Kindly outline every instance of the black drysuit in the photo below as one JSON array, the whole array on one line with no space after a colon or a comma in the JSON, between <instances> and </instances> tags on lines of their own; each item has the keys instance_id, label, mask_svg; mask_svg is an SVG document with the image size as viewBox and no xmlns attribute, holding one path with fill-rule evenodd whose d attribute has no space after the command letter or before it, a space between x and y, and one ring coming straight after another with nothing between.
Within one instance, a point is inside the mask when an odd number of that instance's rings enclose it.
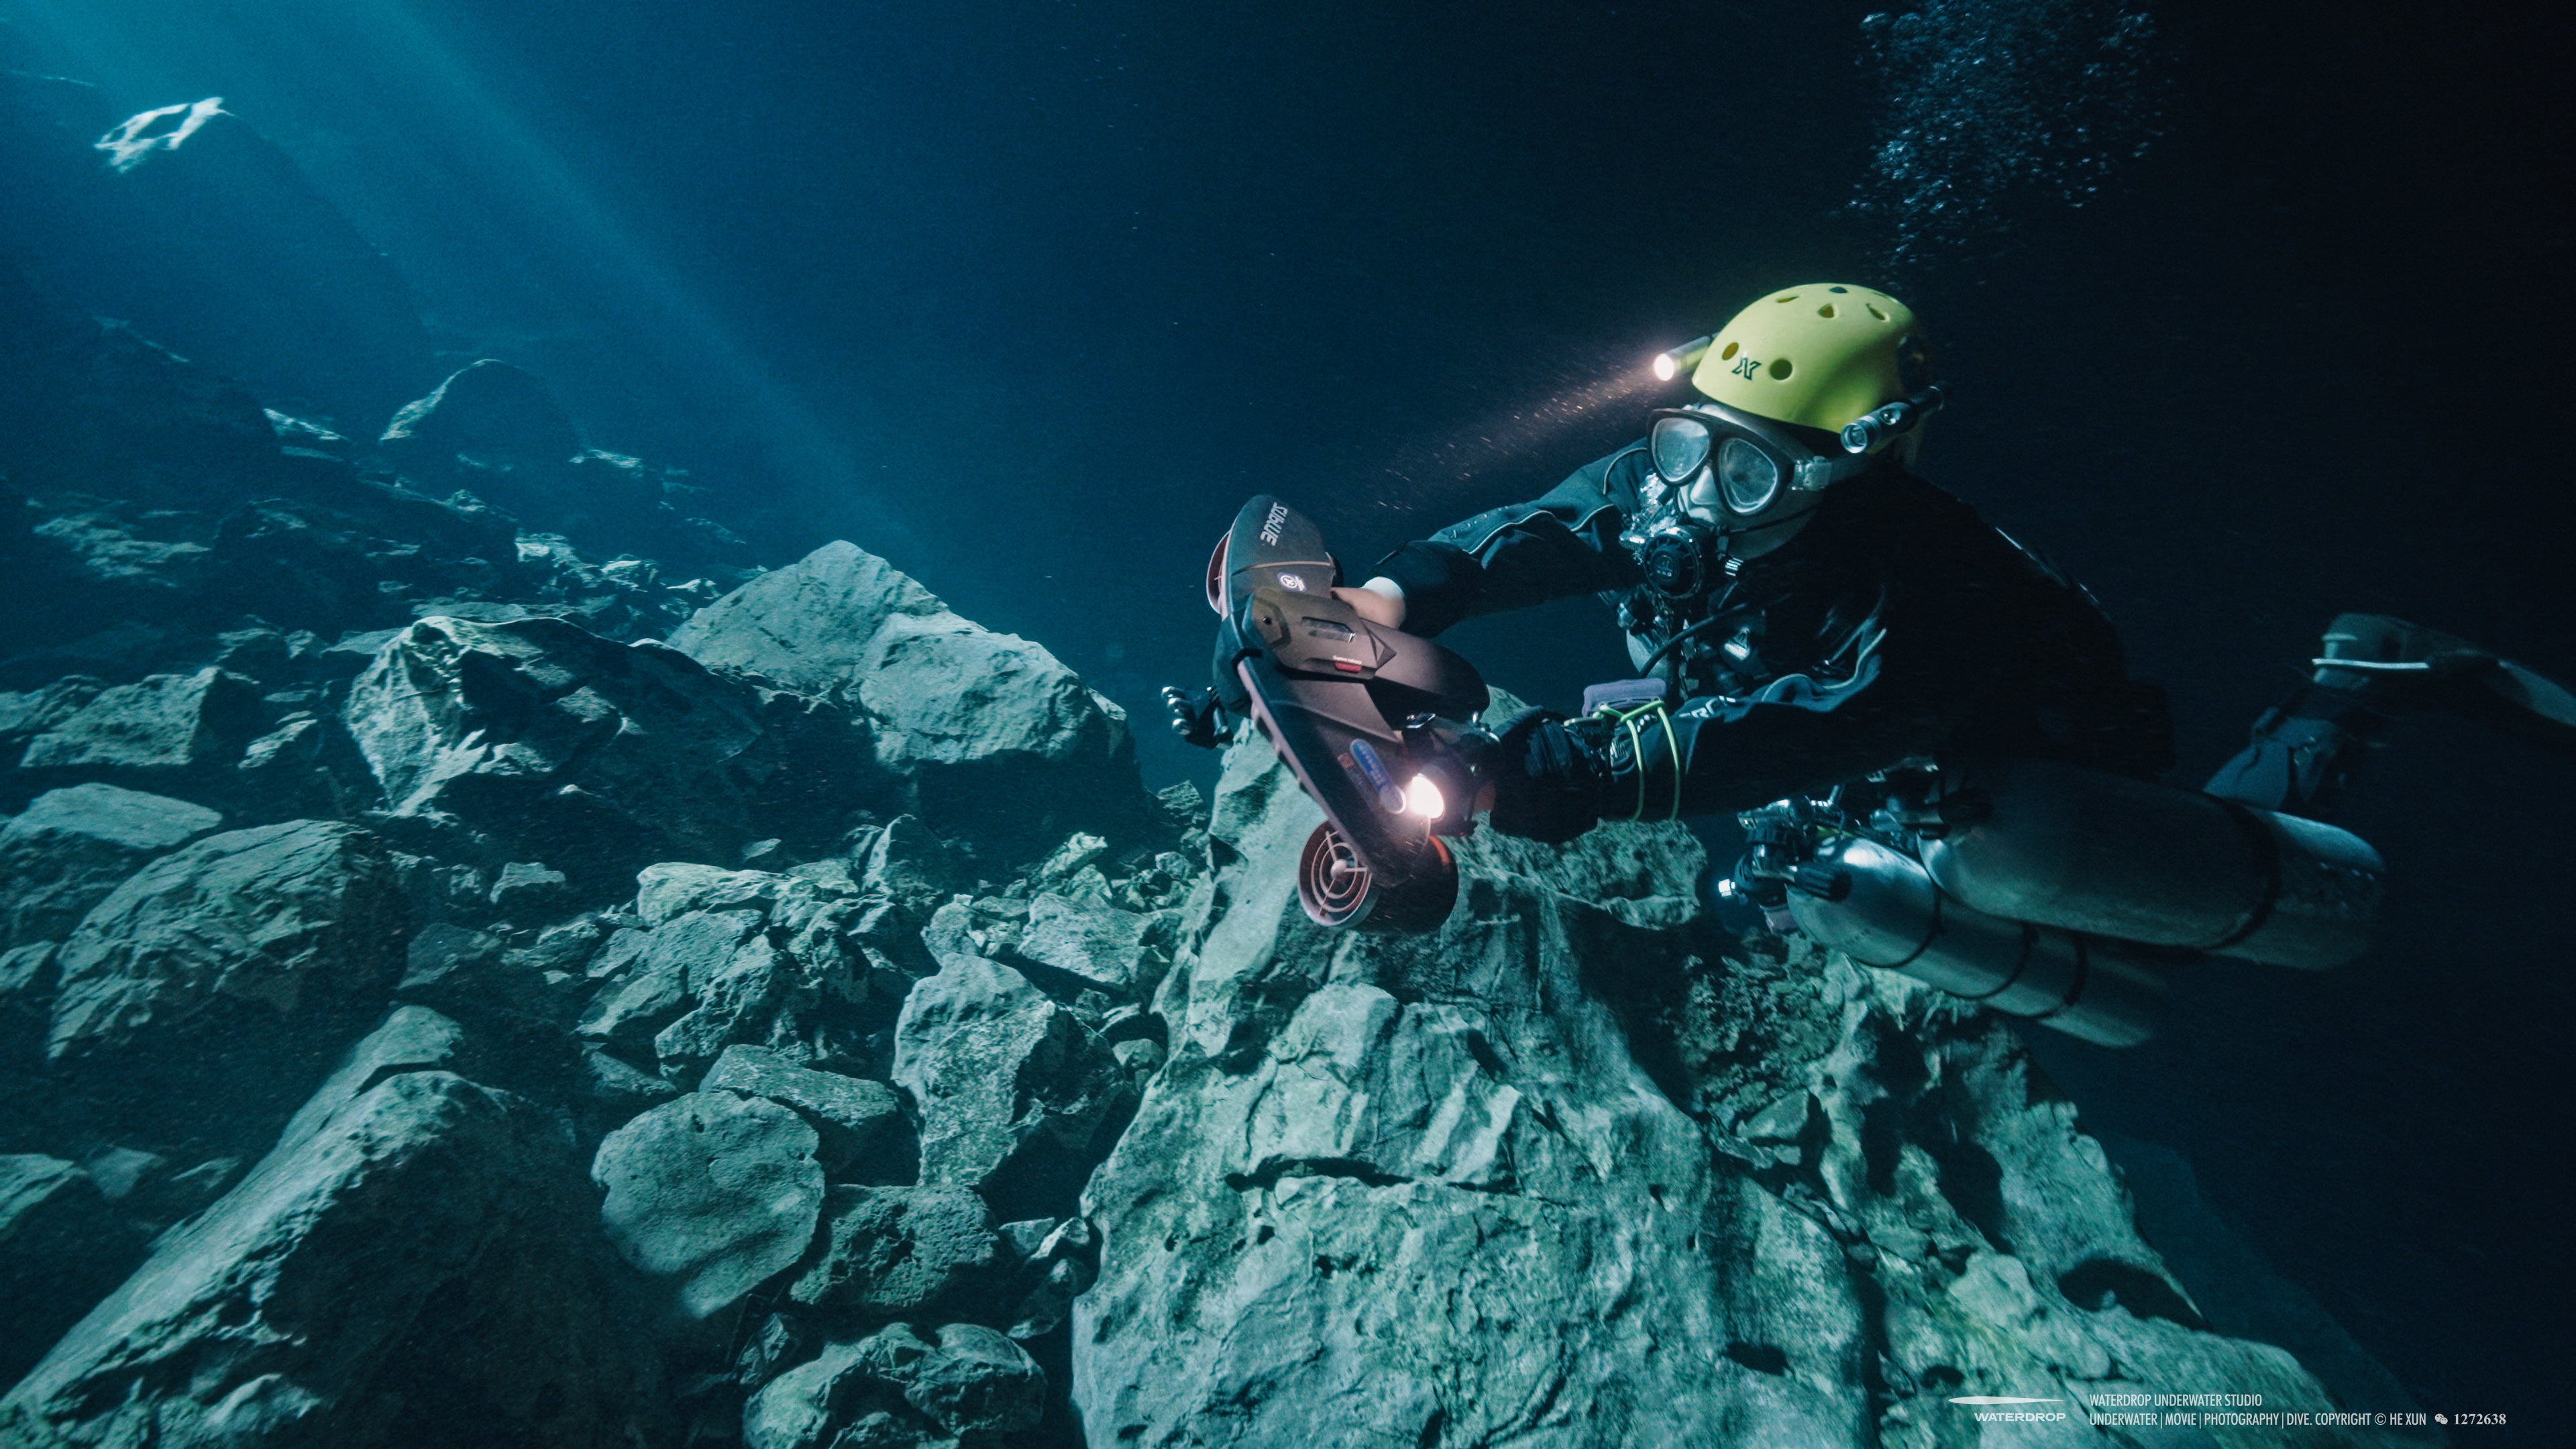
<instances>
[{"instance_id":1,"label":"black drysuit","mask_svg":"<svg viewBox=\"0 0 2576 1449\"><path fill-rule=\"evenodd\" d=\"M1605 796L1606 813L1663 818L1675 808L1672 757L1680 758L1679 814L1739 811L1792 795L1820 795L1836 785L1914 760L1968 768L1982 761L2043 757L2147 776L2170 763L2170 728L2161 691L2129 679L2118 637L2091 597L1946 492L1890 463L1826 489L1803 527L1780 549L1709 575L1712 587L1680 610L1681 623L1713 618L1690 635L1668 739L1647 735L1612 746L1617 775ZM1462 619L1585 593L1644 599L1645 574L1621 535L1664 502L1640 449L1632 446L1581 469L1537 501L1491 510L1394 552L1376 570L1404 587L1407 631L1432 636ZM1675 620L1640 621L1639 636L1652 648Z\"/></svg>"}]
</instances>

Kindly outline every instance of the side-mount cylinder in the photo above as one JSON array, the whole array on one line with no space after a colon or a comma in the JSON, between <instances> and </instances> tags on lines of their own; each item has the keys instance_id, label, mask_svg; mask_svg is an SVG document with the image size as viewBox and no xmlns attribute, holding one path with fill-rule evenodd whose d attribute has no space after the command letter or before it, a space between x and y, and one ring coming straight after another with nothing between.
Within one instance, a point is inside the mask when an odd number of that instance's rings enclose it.
<instances>
[{"instance_id":1,"label":"side-mount cylinder","mask_svg":"<svg viewBox=\"0 0 2576 1449\"><path fill-rule=\"evenodd\" d=\"M2151 1037L2166 988L2154 971L2124 955L2116 944L1993 916L1946 898L1919 861L1872 839L1853 837L1827 843L1788 891L1788 905L1802 931L1822 946L1842 951L1858 964L1901 972L1952 994L2111 1048L2134 1045Z\"/></svg>"},{"instance_id":2,"label":"side-mount cylinder","mask_svg":"<svg viewBox=\"0 0 2576 1449\"><path fill-rule=\"evenodd\" d=\"M2386 870L2377 852L2358 836L2322 822L2270 812L2202 793L2051 762L2028 762L1971 785L1986 796L1981 820L1926 844L1922 862L1941 890L1983 913L2103 936L2309 970L2337 967L2366 950L2378 915Z\"/></svg>"}]
</instances>

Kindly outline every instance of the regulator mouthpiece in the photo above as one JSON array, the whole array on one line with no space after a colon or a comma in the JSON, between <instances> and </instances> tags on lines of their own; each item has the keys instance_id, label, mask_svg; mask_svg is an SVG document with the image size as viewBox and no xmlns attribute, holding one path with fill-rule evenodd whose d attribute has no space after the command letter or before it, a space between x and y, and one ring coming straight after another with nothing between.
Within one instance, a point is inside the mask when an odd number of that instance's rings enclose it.
<instances>
[{"instance_id":1,"label":"regulator mouthpiece","mask_svg":"<svg viewBox=\"0 0 2576 1449\"><path fill-rule=\"evenodd\" d=\"M1658 381L1668 382L1685 372L1694 368L1714 343L1714 334L1709 334L1658 355L1653 359L1652 370Z\"/></svg>"},{"instance_id":2,"label":"regulator mouthpiece","mask_svg":"<svg viewBox=\"0 0 2576 1449\"><path fill-rule=\"evenodd\" d=\"M1872 452L1886 443L1912 430L1946 404L1944 389L1936 385L1910 397L1890 402L1844 426L1840 433L1840 443L1846 453L1856 455Z\"/></svg>"}]
</instances>

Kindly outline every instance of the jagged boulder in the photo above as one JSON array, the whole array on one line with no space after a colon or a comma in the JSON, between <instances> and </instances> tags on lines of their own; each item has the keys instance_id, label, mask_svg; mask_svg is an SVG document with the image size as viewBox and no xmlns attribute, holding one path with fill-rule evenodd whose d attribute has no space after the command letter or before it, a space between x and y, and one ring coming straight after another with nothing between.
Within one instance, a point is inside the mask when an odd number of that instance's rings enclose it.
<instances>
[{"instance_id":1,"label":"jagged boulder","mask_svg":"<svg viewBox=\"0 0 2576 1449\"><path fill-rule=\"evenodd\" d=\"M702 1319L739 1301L761 1283L797 1263L813 1238L824 1195L824 1172L815 1158L816 1132L792 1111L765 1099L701 1091L645 1112L601 1142L591 1174L606 1193L598 1218L619 1255L667 1294L670 1305L686 1319Z\"/></svg>"},{"instance_id":2,"label":"jagged boulder","mask_svg":"<svg viewBox=\"0 0 2576 1449\"><path fill-rule=\"evenodd\" d=\"M924 1332L899 1322L860 1342L827 1344L820 1356L779 1376L754 1396L744 1412L743 1441L748 1449L829 1449L842 1445L889 1449L929 1449L956 1444L961 1437L1002 1434L1035 1427L1044 1408L1044 1371L1017 1344L990 1329L970 1324L953 1324Z\"/></svg>"},{"instance_id":3,"label":"jagged boulder","mask_svg":"<svg viewBox=\"0 0 2576 1449\"><path fill-rule=\"evenodd\" d=\"M153 857L179 847L215 829L222 819L217 811L179 800L94 782L46 792L0 830L0 946L59 939L127 877Z\"/></svg>"},{"instance_id":4,"label":"jagged boulder","mask_svg":"<svg viewBox=\"0 0 2576 1449\"><path fill-rule=\"evenodd\" d=\"M28 740L45 733L83 708L106 686L96 679L75 676L54 680L39 687L22 691L0 691L0 754L13 761L20 757Z\"/></svg>"},{"instance_id":5,"label":"jagged boulder","mask_svg":"<svg viewBox=\"0 0 2576 1449\"><path fill-rule=\"evenodd\" d=\"M547 1112L446 1071L393 1069L306 1134L283 1144L217 1205L164 1239L143 1268L80 1321L0 1403L0 1442L113 1449L179 1445L329 1443L624 1445L659 1437L651 1372L610 1307L588 1229L588 1190Z\"/></svg>"},{"instance_id":6,"label":"jagged boulder","mask_svg":"<svg viewBox=\"0 0 2576 1449\"><path fill-rule=\"evenodd\" d=\"M987 1281L996 1262L999 1241L989 1208L973 1193L954 1188L838 1186L830 1190L823 1225L808 1266L790 1283L789 1297L798 1304L848 1316L883 1318L960 1305L956 1299Z\"/></svg>"},{"instance_id":7,"label":"jagged boulder","mask_svg":"<svg viewBox=\"0 0 2576 1449\"><path fill-rule=\"evenodd\" d=\"M50 1060L102 1091L151 1094L185 1084L242 1094L230 1100L167 1099L162 1105L176 1117L239 1112L246 1103L310 1087L308 1061L348 1038L381 1003L398 978L403 954L404 904L388 857L368 831L340 822L301 821L212 835L145 866L91 910L61 947L48 1044Z\"/></svg>"},{"instance_id":8,"label":"jagged boulder","mask_svg":"<svg viewBox=\"0 0 2576 1449\"><path fill-rule=\"evenodd\" d=\"M38 1155L0 1155L0 1382L16 1382L89 1307L113 1289L142 1257L144 1244L135 1230L114 1212L90 1173L70 1162Z\"/></svg>"},{"instance_id":9,"label":"jagged boulder","mask_svg":"<svg viewBox=\"0 0 2576 1449\"><path fill-rule=\"evenodd\" d=\"M745 585L705 608L671 636L673 646L716 668L761 676L793 691L855 702L875 717L880 758L913 781L924 811L934 821L1021 851L1059 838L1076 824L1133 832L1149 818L1123 710L1086 686L1042 646L965 621L910 577L851 543L835 542Z\"/></svg>"},{"instance_id":10,"label":"jagged boulder","mask_svg":"<svg viewBox=\"0 0 2576 1449\"><path fill-rule=\"evenodd\" d=\"M863 950L851 940L865 911L840 888L824 890L805 878L662 863L640 873L645 928L620 930L591 960L586 972L600 983L576 1024L580 1035L643 1061L648 1054L671 1073L693 1082L730 1047L770 1048L779 1060L840 1070L882 1062L885 1053L866 1044L883 1033L894 1002L881 1001ZM836 1133L828 1157L859 1148Z\"/></svg>"},{"instance_id":11,"label":"jagged boulder","mask_svg":"<svg viewBox=\"0 0 2576 1449\"><path fill-rule=\"evenodd\" d=\"M577 431L546 383L524 370L499 360L483 358L448 376L429 394L405 405L394 415L379 441L389 452L452 456L458 453L567 464L582 447Z\"/></svg>"},{"instance_id":12,"label":"jagged boulder","mask_svg":"<svg viewBox=\"0 0 2576 1449\"><path fill-rule=\"evenodd\" d=\"M1091 988L1117 999L1142 998L1156 985L1158 961L1149 960L1143 942L1151 921L1147 916L1098 901L1082 901L1049 892L1035 896L1013 950L1030 965L1058 973L1077 989Z\"/></svg>"},{"instance_id":13,"label":"jagged boulder","mask_svg":"<svg viewBox=\"0 0 2576 1449\"><path fill-rule=\"evenodd\" d=\"M216 764L230 765L266 723L256 680L210 666L187 675L161 674L101 691L84 706L29 741L18 765L26 771L86 778L104 774L130 780L176 782Z\"/></svg>"},{"instance_id":14,"label":"jagged boulder","mask_svg":"<svg viewBox=\"0 0 2576 1449\"><path fill-rule=\"evenodd\" d=\"M810 1069L783 1052L750 1045L728 1045L701 1083L701 1089L761 1097L796 1111L818 1132L818 1156L828 1171L837 1173L857 1162L867 1176L866 1163L882 1154L886 1141L900 1129L900 1106L893 1091L882 1083L839 1073Z\"/></svg>"},{"instance_id":15,"label":"jagged boulder","mask_svg":"<svg viewBox=\"0 0 2576 1449\"><path fill-rule=\"evenodd\" d=\"M348 416L379 416L432 377L429 344L402 278L280 149L216 97L189 99L123 117L100 109L106 89L46 77L0 74L0 186L15 202L0 219L0 243L35 262L81 310L132 320L150 336L215 368L281 396L308 397Z\"/></svg>"},{"instance_id":16,"label":"jagged boulder","mask_svg":"<svg viewBox=\"0 0 2576 1449\"><path fill-rule=\"evenodd\" d=\"M1124 1121L1133 1099L1128 1078L1106 1046L1068 1010L1046 996L1017 971L978 956L958 955L912 987L897 1021L893 1078L918 1108L922 1182L977 1190L1006 1219L1036 1216L1065 1207Z\"/></svg>"},{"instance_id":17,"label":"jagged boulder","mask_svg":"<svg viewBox=\"0 0 2576 1449\"><path fill-rule=\"evenodd\" d=\"M1294 903L1297 852L1318 814L1256 739L1230 755L1213 826L1227 850L1158 1005L1170 1023L1171 1057L1083 1202L1104 1236L1099 1282L1074 1305L1074 1387L1091 1442L1146 1446L1302 1443L1950 1443L1980 1432L1953 1395L2024 1395L2080 1404L2091 1393L2222 1382L2277 1409L2330 1409L2330 1396L2281 1349L2213 1335L2134 1228L2117 1177L2002 1024L1917 986L1803 949L1755 953L1701 927L1694 901L1700 847L1678 827L1606 827L1561 850L1487 835L1462 842L1460 905L1440 931L1414 938L1324 933Z\"/></svg>"},{"instance_id":18,"label":"jagged boulder","mask_svg":"<svg viewBox=\"0 0 2576 1449\"><path fill-rule=\"evenodd\" d=\"M397 820L456 823L488 839L510 859L546 859L586 889L605 888L656 858L731 864L755 838L839 833L841 816L874 787L863 730L830 708L721 677L674 650L618 644L560 620L534 617L489 624L442 617L423 620L391 639L351 687L343 716Z\"/></svg>"}]
</instances>

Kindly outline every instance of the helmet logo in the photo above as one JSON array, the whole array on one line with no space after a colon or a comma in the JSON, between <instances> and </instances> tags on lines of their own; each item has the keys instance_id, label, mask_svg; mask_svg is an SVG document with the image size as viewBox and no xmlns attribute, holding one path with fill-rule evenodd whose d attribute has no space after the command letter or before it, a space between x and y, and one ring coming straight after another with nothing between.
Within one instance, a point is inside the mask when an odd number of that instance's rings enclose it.
<instances>
[{"instance_id":1,"label":"helmet logo","mask_svg":"<svg viewBox=\"0 0 2576 1449\"><path fill-rule=\"evenodd\" d=\"M1739 358L1729 370L1740 377L1749 378L1753 377L1760 367L1759 361L1748 354Z\"/></svg>"}]
</instances>

